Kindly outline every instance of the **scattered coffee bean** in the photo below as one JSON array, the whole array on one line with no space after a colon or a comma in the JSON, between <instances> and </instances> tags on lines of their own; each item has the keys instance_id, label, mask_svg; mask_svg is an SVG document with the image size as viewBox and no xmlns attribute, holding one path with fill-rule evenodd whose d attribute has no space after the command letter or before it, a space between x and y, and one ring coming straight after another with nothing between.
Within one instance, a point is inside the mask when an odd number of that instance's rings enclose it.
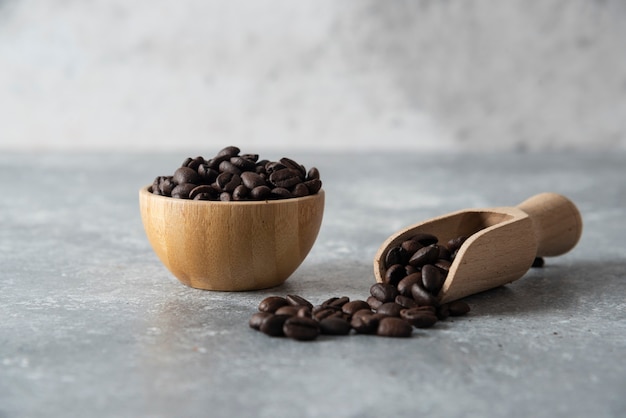
<instances>
[{"instance_id":1,"label":"scattered coffee bean","mask_svg":"<svg viewBox=\"0 0 626 418\"><path fill-rule=\"evenodd\" d=\"M325 318L319 322L320 332L327 335L345 335L349 334L352 328L349 322L342 318L334 317L329 318Z\"/></svg>"},{"instance_id":2,"label":"scattered coffee bean","mask_svg":"<svg viewBox=\"0 0 626 418\"><path fill-rule=\"evenodd\" d=\"M380 336L400 338L406 338L411 336L412 332L412 325L406 321L400 318L392 317L385 317L387 318L382 318L379 322L376 333Z\"/></svg>"},{"instance_id":3,"label":"scattered coffee bean","mask_svg":"<svg viewBox=\"0 0 626 418\"><path fill-rule=\"evenodd\" d=\"M269 296L261 301L258 308L262 312L268 312L273 313L279 308L283 306L288 305L288 301L284 297L278 296Z\"/></svg>"},{"instance_id":4,"label":"scattered coffee bean","mask_svg":"<svg viewBox=\"0 0 626 418\"><path fill-rule=\"evenodd\" d=\"M470 310L470 308L468 304L460 300L450 302L449 307L449 312L451 316L461 316L467 314Z\"/></svg>"},{"instance_id":5,"label":"scattered coffee bean","mask_svg":"<svg viewBox=\"0 0 626 418\"><path fill-rule=\"evenodd\" d=\"M283 326L287 319L292 317L289 315L280 315L272 314L263 320L260 326L259 330L267 335L276 337L284 335Z\"/></svg>"},{"instance_id":6,"label":"scattered coffee bean","mask_svg":"<svg viewBox=\"0 0 626 418\"><path fill-rule=\"evenodd\" d=\"M400 315L400 311L406 308L402 307L404 306L398 304L394 302L389 302L381 305L376 311L376 313L382 314L393 317L399 317Z\"/></svg>"},{"instance_id":7,"label":"scattered coffee bean","mask_svg":"<svg viewBox=\"0 0 626 418\"><path fill-rule=\"evenodd\" d=\"M405 309L400 312L400 317L412 325L417 328L428 328L433 326L438 320L436 315L430 311L417 308L412 308L408 309Z\"/></svg>"},{"instance_id":8,"label":"scattered coffee bean","mask_svg":"<svg viewBox=\"0 0 626 418\"><path fill-rule=\"evenodd\" d=\"M271 313L267 312L258 312L254 314L253 314L249 321L249 326L255 330L259 330L262 323L266 318L272 315Z\"/></svg>"},{"instance_id":9,"label":"scattered coffee bean","mask_svg":"<svg viewBox=\"0 0 626 418\"><path fill-rule=\"evenodd\" d=\"M284 321L283 332L285 336L297 340L308 341L316 339L320 332L320 328L318 322L312 319L303 317L293 316Z\"/></svg>"},{"instance_id":10,"label":"scattered coffee bean","mask_svg":"<svg viewBox=\"0 0 626 418\"><path fill-rule=\"evenodd\" d=\"M358 311L362 309L370 309L370 307L368 303L362 300L354 300L342 305L342 311L347 314L351 315Z\"/></svg>"},{"instance_id":11,"label":"scattered coffee bean","mask_svg":"<svg viewBox=\"0 0 626 418\"><path fill-rule=\"evenodd\" d=\"M390 284L376 283L370 287L370 294L374 297L380 301L384 303L386 302L390 302L394 301L396 296L398 295L398 291L396 287Z\"/></svg>"},{"instance_id":12,"label":"scattered coffee bean","mask_svg":"<svg viewBox=\"0 0 626 418\"><path fill-rule=\"evenodd\" d=\"M286 297L287 302L291 305L296 306L305 306L311 308L309 309L313 309L313 305L309 301L302 297L298 295L288 294Z\"/></svg>"}]
</instances>

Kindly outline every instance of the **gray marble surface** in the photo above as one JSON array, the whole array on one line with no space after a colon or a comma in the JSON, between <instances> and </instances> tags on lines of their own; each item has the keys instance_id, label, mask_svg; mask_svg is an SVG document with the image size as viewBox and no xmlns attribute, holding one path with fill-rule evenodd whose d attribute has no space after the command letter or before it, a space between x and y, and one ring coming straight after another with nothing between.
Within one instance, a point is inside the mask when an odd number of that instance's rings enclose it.
<instances>
[{"instance_id":1,"label":"gray marble surface","mask_svg":"<svg viewBox=\"0 0 626 418\"><path fill-rule=\"evenodd\" d=\"M201 291L181 285L160 263L147 243L139 217L137 190L158 175L167 174L194 152L164 155L128 154L1 154L0 177L3 181L0 203L0 417L244 417L366 417L405 416L482 417L624 417L626 413L626 154L419 154L415 153L338 155L284 154L320 169L328 197L321 233L307 260L282 287L254 292L232 293ZM412 339L393 339L362 336L323 338L309 344L269 337L248 328L247 321L265 295L297 293L316 303L336 294L364 299L373 280L372 259L379 245L391 233L406 225L462 208L513 205L542 190L568 195L580 208L585 228L579 245L567 255L548 259L544 269L534 269L516 283L467 298L473 311L466 317L439 323L435 328L414 333Z\"/></svg>"}]
</instances>

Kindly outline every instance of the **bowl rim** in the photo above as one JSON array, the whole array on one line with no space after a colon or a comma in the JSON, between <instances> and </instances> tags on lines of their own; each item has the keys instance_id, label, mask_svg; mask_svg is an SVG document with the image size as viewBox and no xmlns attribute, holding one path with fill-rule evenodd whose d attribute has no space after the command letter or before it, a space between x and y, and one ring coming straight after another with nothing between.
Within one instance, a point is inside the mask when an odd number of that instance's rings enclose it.
<instances>
[{"instance_id":1,"label":"bowl rim","mask_svg":"<svg viewBox=\"0 0 626 418\"><path fill-rule=\"evenodd\" d=\"M242 206L249 206L272 205L283 204L291 202L293 203L315 199L325 195L324 189L320 188L318 192L314 194L301 197L296 197L280 199L270 199L254 201L255 200L237 201L222 201L204 200L182 199L159 195L152 193L148 189L152 187L152 184L140 188L139 193L142 195L146 195L154 199L166 199L171 202L177 202L177 204L217 205L227 206L231 205Z\"/></svg>"}]
</instances>

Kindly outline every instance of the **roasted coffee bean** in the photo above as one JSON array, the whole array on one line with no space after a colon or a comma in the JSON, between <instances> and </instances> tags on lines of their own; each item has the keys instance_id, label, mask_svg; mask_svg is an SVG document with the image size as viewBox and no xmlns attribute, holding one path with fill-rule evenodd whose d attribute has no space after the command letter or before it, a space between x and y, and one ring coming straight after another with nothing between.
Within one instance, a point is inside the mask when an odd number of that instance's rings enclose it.
<instances>
[{"instance_id":1,"label":"roasted coffee bean","mask_svg":"<svg viewBox=\"0 0 626 418\"><path fill-rule=\"evenodd\" d=\"M269 178L270 182L277 187L289 189L297 184L302 182L301 178L298 171L290 168L284 168L286 169L279 170L272 173Z\"/></svg>"},{"instance_id":2,"label":"roasted coffee bean","mask_svg":"<svg viewBox=\"0 0 626 418\"><path fill-rule=\"evenodd\" d=\"M238 147L234 146L227 146L219 151L216 156L217 157L221 157L225 156L229 158L237 155L240 153L240 149Z\"/></svg>"},{"instance_id":3,"label":"roasted coffee bean","mask_svg":"<svg viewBox=\"0 0 626 418\"><path fill-rule=\"evenodd\" d=\"M306 181L303 183L307 188L309 192L310 196L311 195L318 193L322 186L322 184L321 180L317 179L313 179Z\"/></svg>"},{"instance_id":4,"label":"roasted coffee bean","mask_svg":"<svg viewBox=\"0 0 626 418\"><path fill-rule=\"evenodd\" d=\"M236 188L243 183L239 174L232 174L232 175L229 181L224 185L223 190L225 192L229 193L233 193Z\"/></svg>"},{"instance_id":5,"label":"roasted coffee bean","mask_svg":"<svg viewBox=\"0 0 626 418\"><path fill-rule=\"evenodd\" d=\"M293 198L293 194L286 188L280 187L276 187L270 191L270 196L277 199L286 199Z\"/></svg>"},{"instance_id":6,"label":"roasted coffee bean","mask_svg":"<svg viewBox=\"0 0 626 418\"><path fill-rule=\"evenodd\" d=\"M286 321L292 316L288 315L280 315L272 314L263 320L259 328L260 331L270 336L274 336L276 337L284 335L283 326Z\"/></svg>"},{"instance_id":7,"label":"roasted coffee bean","mask_svg":"<svg viewBox=\"0 0 626 418\"><path fill-rule=\"evenodd\" d=\"M267 312L274 313L277 309L281 307L289 304L286 298L279 296L269 296L262 300L258 306L258 310L262 312Z\"/></svg>"},{"instance_id":8,"label":"roasted coffee bean","mask_svg":"<svg viewBox=\"0 0 626 418\"><path fill-rule=\"evenodd\" d=\"M249 326L255 330L259 330L262 323L265 319L274 314L267 312L258 312L254 314L250 318L249 322Z\"/></svg>"},{"instance_id":9,"label":"roasted coffee bean","mask_svg":"<svg viewBox=\"0 0 626 418\"><path fill-rule=\"evenodd\" d=\"M428 328L433 326L438 320L437 316L433 313L429 311L415 308L405 309L400 312L400 317L408 322L413 326L417 328Z\"/></svg>"},{"instance_id":10,"label":"roasted coffee bean","mask_svg":"<svg viewBox=\"0 0 626 418\"><path fill-rule=\"evenodd\" d=\"M209 196L217 196L218 192L212 186L206 185L201 185L192 189L189 193L189 198L194 200L197 196L201 194L205 194Z\"/></svg>"},{"instance_id":11,"label":"roasted coffee bean","mask_svg":"<svg viewBox=\"0 0 626 418\"><path fill-rule=\"evenodd\" d=\"M352 313L351 318L355 318L364 315L373 315L375 312L370 309L364 308L366 309L361 309L357 311L353 314Z\"/></svg>"},{"instance_id":12,"label":"roasted coffee bean","mask_svg":"<svg viewBox=\"0 0 626 418\"><path fill-rule=\"evenodd\" d=\"M387 253L385 257L385 267L388 268L393 265L399 264L402 265L406 264L408 262L408 258L406 253L401 247L397 246L390 249Z\"/></svg>"},{"instance_id":13,"label":"roasted coffee bean","mask_svg":"<svg viewBox=\"0 0 626 418\"><path fill-rule=\"evenodd\" d=\"M284 335L295 340L308 341L316 339L320 332L319 324L314 320L309 318L295 316L286 320L283 325L283 331Z\"/></svg>"},{"instance_id":14,"label":"roasted coffee bean","mask_svg":"<svg viewBox=\"0 0 626 418\"><path fill-rule=\"evenodd\" d=\"M412 332L412 328L411 324L404 320L400 318L394 317L388 317L380 320L377 329L376 334L380 336L400 338L406 338L411 336Z\"/></svg>"},{"instance_id":15,"label":"roasted coffee bean","mask_svg":"<svg viewBox=\"0 0 626 418\"><path fill-rule=\"evenodd\" d=\"M369 296L366 300L366 301L370 307L372 309L376 310L379 306L383 304L384 303L373 296Z\"/></svg>"},{"instance_id":16,"label":"roasted coffee bean","mask_svg":"<svg viewBox=\"0 0 626 418\"><path fill-rule=\"evenodd\" d=\"M173 177L173 181L177 184L182 184L187 183L198 184L201 179L196 171L188 167L179 167L174 173Z\"/></svg>"},{"instance_id":17,"label":"roasted coffee bean","mask_svg":"<svg viewBox=\"0 0 626 418\"><path fill-rule=\"evenodd\" d=\"M343 317L343 312L339 308L327 306L322 306L320 309L314 308L312 312L312 317L319 321L320 321L326 318L333 317Z\"/></svg>"},{"instance_id":18,"label":"roasted coffee bean","mask_svg":"<svg viewBox=\"0 0 626 418\"><path fill-rule=\"evenodd\" d=\"M319 322L319 326L321 334L332 335L345 335L349 334L352 328L349 322L342 318L334 317L329 318L325 318Z\"/></svg>"},{"instance_id":19,"label":"roasted coffee bean","mask_svg":"<svg viewBox=\"0 0 626 418\"><path fill-rule=\"evenodd\" d=\"M403 307L404 308L412 308L420 306L415 301L415 300L410 297L401 295L398 295L395 299L395 303Z\"/></svg>"},{"instance_id":20,"label":"roasted coffee bean","mask_svg":"<svg viewBox=\"0 0 626 418\"><path fill-rule=\"evenodd\" d=\"M290 305L295 306L305 306L309 308L309 309L313 309L313 304L301 296L293 294L287 294L285 298Z\"/></svg>"},{"instance_id":21,"label":"roasted coffee bean","mask_svg":"<svg viewBox=\"0 0 626 418\"><path fill-rule=\"evenodd\" d=\"M303 183L299 183L294 187L292 191L292 195L295 197L304 197L309 195L310 193L308 187Z\"/></svg>"},{"instance_id":22,"label":"roasted coffee bean","mask_svg":"<svg viewBox=\"0 0 626 418\"><path fill-rule=\"evenodd\" d=\"M282 164L286 167L294 170L298 172L299 176L303 179L304 179L306 175L306 171L304 167L295 161L289 158L285 157L284 157L279 160L281 164Z\"/></svg>"},{"instance_id":23,"label":"roasted coffee bean","mask_svg":"<svg viewBox=\"0 0 626 418\"><path fill-rule=\"evenodd\" d=\"M224 202L228 202L233 200L231 194L227 192L221 192L219 196L219 200Z\"/></svg>"},{"instance_id":24,"label":"roasted coffee bean","mask_svg":"<svg viewBox=\"0 0 626 418\"><path fill-rule=\"evenodd\" d=\"M240 176L244 185L249 189L253 189L260 186L266 186L265 181L260 175L255 172L247 171L248 172L243 172Z\"/></svg>"},{"instance_id":25,"label":"roasted coffee bean","mask_svg":"<svg viewBox=\"0 0 626 418\"><path fill-rule=\"evenodd\" d=\"M370 307L368 303L362 300L352 300L352 301L345 303L341 308L343 312L349 315L353 314L359 310L364 309L370 309Z\"/></svg>"},{"instance_id":26,"label":"roasted coffee bean","mask_svg":"<svg viewBox=\"0 0 626 418\"><path fill-rule=\"evenodd\" d=\"M234 166L240 169L240 171L245 171L254 170L256 166L256 162L246 158L242 156L235 156L230 158L229 162Z\"/></svg>"},{"instance_id":27,"label":"roasted coffee bean","mask_svg":"<svg viewBox=\"0 0 626 418\"><path fill-rule=\"evenodd\" d=\"M466 302L459 300L451 302L450 301L449 308L449 312L451 316L461 316L466 314L470 311L470 307Z\"/></svg>"},{"instance_id":28,"label":"roasted coffee bean","mask_svg":"<svg viewBox=\"0 0 626 418\"><path fill-rule=\"evenodd\" d=\"M218 170L213 169L207 164L203 164L198 167L198 174L201 178L201 182L205 184L210 184L214 182L219 174Z\"/></svg>"},{"instance_id":29,"label":"roasted coffee bean","mask_svg":"<svg viewBox=\"0 0 626 418\"><path fill-rule=\"evenodd\" d=\"M463 236L460 236L449 240L446 244L447 248L451 255L453 253L460 248L465 241L466 241L467 237Z\"/></svg>"},{"instance_id":30,"label":"roasted coffee bean","mask_svg":"<svg viewBox=\"0 0 626 418\"><path fill-rule=\"evenodd\" d=\"M394 302L386 302L388 303L383 303L376 311L376 313L382 314L393 317L399 317L400 313L401 310L405 309L404 307Z\"/></svg>"},{"instance_id":31,"label":"roasted coffee bean","mask_svg":"<svg viewBox=\"0 0 626 418\"><path fill-rule=\"evenodd\" d=\"M395 264L387 268L383 279L385 283L397 286L400 281L406 276L406 270L404 266L400 264Z\"/></svg>"},{"instance_id":32,"label":"roasted coffee bean","mask_svg":"<svg viewBox=\"0 0 626 418\"><path fill-rule=\"evenodd\" d=\"M230 160L225 160L220 163L218 168L220 172L225 173L240 174L242 173L242 169L231 163Z\"/></svg>"},{"instance_id":33,"label":"roasted coffee bean","mask_svg":"<svg viewBox=\"0 0 626 418\"><path fill-rule=\"evenodd\" d=\"M250 191L250 195L251 199L256 200L264 200L269 198L271 193L271 189L267 186L263 185L262 186L258 186L253 189Z\"/></svg>"},{"instance_id":34,"label":"roasted coffee bean","mask_svg":"<svg viewBox=\"0 0 626 418\"><path fill-rule=\"evenodd\" d=\"M313 168L310 168L306 176L306 181L315 179L319 180L320 178L320 174L319 170L315 167L311 167Z\"/></svg>"},{"instance_id":35,"label":"roasted coffee bean","mask_svg":"<svg viewBox=\"0 0 626 418\"><path fill-rule=\"evenodd\" d=\"M422 277L422 282L426 290L433 295L438 295L444 282L444 278L438 268L430 264L428 264L423 266L421 271Z\"/></svg>"},{"instance_id":36,"label":"roasted coffee bean","mask_svg":"<svg viewBox=\"0 0 626 418\"><path fill-rule=\"evenodd\" d=\"M183 183L185 184L180 184L173 188L171 192L172 197L182 199L189 199L190 192L196 187L196 185L191 183Z\"/></svg>"},{"instance_id":37,"label":"roasted coffee bean","mask_svg":"<svg viewBox=\"0 0 626 418\"><path fill-rule=\"evenodd\" d=\"M306 306L298 306L297 316L302 317L312 318L312 310L310 307Z\"/></svg>"},{"instance_id":38,"label":"roasted coffee bean","mask_svg":"<svg viewBox=\"0 0 626 418\"><path fill-rule=\"evenodd\" d=\"M434 266L438 268L440 271L444 273L444 275L448 273L451 266L451 262L446 259L439 258L434 264Z\"/></svg>"},{"instance_id":39,"label":"roasted coffee bean","mask_svg":"<svg viewBox=\"0 0 626 418\"><path fill-rule=\"evenodd\" d=\"M352 328L359 334L373 334L377 331L379 323L382 318L386 318L386 315L372 314L366 314L364 315L360 315L353 317L350 323Z\"/></svg>"},{"instance_id":40,"label":"roasted coffee bean","mask_svg":"<svg viewBox=\"0 0 626 418\"><path fill-rule=\"evenodd\" d=\"M417 273L410 274L403 278L397 285L397 289L399 293L404 296L411 296L411 286L416 283L422 283L422 272L415 272Z\"/></svg>"},{"instance_id":41,"label":"roasted coffee bean","mask_svg":"<svg viewBox=\"0 0 626 418\"><path fill-rule=\"evenodd\" d=\"M417 241L415 240L407 240L403 242L402 241L401 248L410 256L412 256L415 252L424 246Z\"/></svg>"},{"instance_id":42,"label":"roasted coffee bean","mask_svg":"<svg viewBox=\"0 0 626 418\"><path fill-rule=\"evenodd\" d=\"M341 296L343 297L334 297L330 298L322 303L321 305L324 306L338 307L340 308L346 303L350 301L349 297L345 296Z\"/></svg>"},{"instance_id":43,"label":"roasted coffee bean","mask_svg":"<svg viewBox=\"0 0 626 418\"><path fill-rule=\"evenodd\" d=\"M396 287L390 284L380 283L376 283L370 287L370 294L374 297L382 302L390 302L394 301L396 296L398 295L398 291Z\"/></svg>"},{"instance_id":44,"label":"roasted coffee bean","mask_svg":"<svg viewBox=\"0 0 626 418\"><path fill-rule=\"evenodd\" d=\"M414 283L411 287L411 294L414 300L420 305L437 306L438 303L436 298L423 288L421 283Z\"/></svg>"},{"instance_id":45,"label":"roasted coffee bean","mask_svg":"<svg viewBox=\"0 0 626 418\"><path fill-rule=\"evenodd\" d=\"M438 242L438 238L434 235L426 233L419 233L415 235L410 239L417 241L422 245L425 246L429 246L437 243Z\"/></svg>"},{"instance_id":46,"label":"roasted coffee bean","mask_svg":"<svg viewBox=\"0 0 626 418\"><path fill-rule=\"evenodd\" d=\"M284 315L295 316L298 314L299 308L298 306L286 305L282 306L275 311L275 314L280 315Z\"/></svg>"},{"instance_id":47,"label":"roasted coffee bean","mask_svg":"<svg viewBox=\"0 0 626 418\"><path fill-rule=\"evenodd\" d=\"M436 262L439 256L439 247L434 244L422 248L416 251L413 255L409 260L409 264L415 267L419 267Z\"/></svg>"},{"instance_id":48,"label":"roasted coffee bean","mask_svg":"<svg viewBox=\"0 0 626 418\"><path fill-rule=\"evenodd\" d=\"M250 191L247 187L242 184L240 184L233 190L232 195L233 200L238 201L245 200L248 196L250 192Z\"/></svg>"}]
</instances>

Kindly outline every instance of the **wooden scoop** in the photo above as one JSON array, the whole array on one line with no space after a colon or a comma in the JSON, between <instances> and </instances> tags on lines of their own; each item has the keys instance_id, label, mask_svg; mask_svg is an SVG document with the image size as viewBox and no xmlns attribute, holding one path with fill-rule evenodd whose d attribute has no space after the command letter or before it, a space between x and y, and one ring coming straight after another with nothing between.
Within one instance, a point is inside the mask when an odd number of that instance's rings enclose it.
<instances>
[{"instance_id":1,"label":"wooden scoop","mask_svg":"<svg viewBox=\"0 0 626 418\"><path fill-rule=\"evenodd\" d=\"M522 277L528 270L536 257L555 256L566 253L576 245L582 233L582 221L580 213L573 203L565 197L555 193L542 193L529 198L516 207L503 207L462 210L404 228L387 239L378 250L374 260L374 271L377 282L383 282L386 268L385 257L388 251L419 233L427 233L437 236L441 244L460 236L468 237L459 250L451 266L438 298L442 304L509 283Z\"/></svg>"}]
</instances>

